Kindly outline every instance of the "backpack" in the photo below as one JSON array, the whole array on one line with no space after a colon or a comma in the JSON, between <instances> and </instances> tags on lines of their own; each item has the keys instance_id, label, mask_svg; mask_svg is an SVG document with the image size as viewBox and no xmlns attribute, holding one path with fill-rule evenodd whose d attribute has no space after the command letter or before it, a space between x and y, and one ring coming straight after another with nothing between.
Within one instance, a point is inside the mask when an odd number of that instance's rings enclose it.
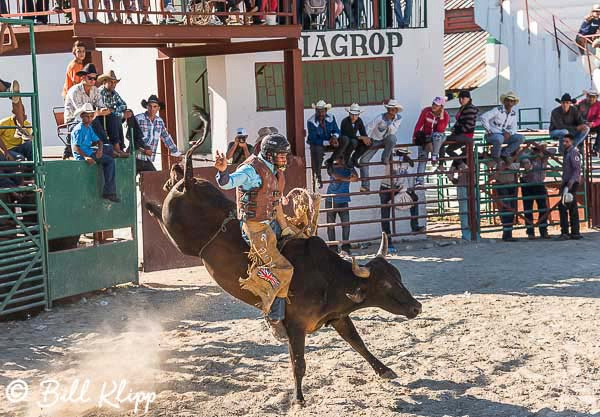
<instances>
[{"instance_id":1,"label":"backpack","mask_svg":"<svg viewBox=\"0 0 600 417\"><path fill-rule=\"evenodd\" d=\"M304 5L304 10L307 15L318 15L322 14L326 12L327 4L327 0L305 0Z\"/></svg>"}]
</instances>

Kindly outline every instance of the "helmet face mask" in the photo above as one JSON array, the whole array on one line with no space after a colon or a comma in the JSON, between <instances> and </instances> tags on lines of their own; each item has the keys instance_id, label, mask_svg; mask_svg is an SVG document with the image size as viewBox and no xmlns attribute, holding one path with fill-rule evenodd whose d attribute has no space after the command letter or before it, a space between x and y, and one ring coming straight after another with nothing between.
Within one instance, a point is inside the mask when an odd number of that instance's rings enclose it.
<instances>
[{"instance_id":1,"label":"helmet face mask","mask_svg":"<svg viewBox=\"0 0 600 417\"><path fill-rule=\"evenodd\" d=\"M267 161L273 164L278 169L284 171L287 165L287 156L290 152L290 144L284 136L280 134L271 134L264 138L261 144L261 156ZM278 161L278 155L285 155L285 162Z\"/></svg>"}]
</instances>

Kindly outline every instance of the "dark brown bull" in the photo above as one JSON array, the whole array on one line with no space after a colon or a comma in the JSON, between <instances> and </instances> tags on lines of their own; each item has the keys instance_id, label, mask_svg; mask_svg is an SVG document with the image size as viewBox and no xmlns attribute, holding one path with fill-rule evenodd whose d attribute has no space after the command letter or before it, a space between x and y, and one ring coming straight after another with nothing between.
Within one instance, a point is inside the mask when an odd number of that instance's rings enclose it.
<instances>
[{"instance_id":1,"label":"dark brown bull","mask_svg":"<svg viewBox=\"0 0 600 417\"><path fill-rule=\"evenodd\" d=\"M330 325L359 353L364 357L380 377L388 379L395 378L396 374L370 353L348 315L359 309L370 307L379 307L391 313L413 318L421 312L421 305L403 285L399 271L386 261L387 241L384 233L378 256L362 267L342 259L318 237L292 240L284 248L282 253L293 264L295 269L290 289L290 303L286 307L286 317L284 321L289 340L289 350L295 381L295 400L302 405L304 401L301 385L305 370L305 337L325 325ZM228 221L223 229L223 223L231 213L235 213L235 205L214 186L205 180L191 178L191 152L187 154L184 177L171 188L161 207L150 202L145 206L159 222L162 229L180 251L186 255L200 256L209 273L226 292L254 307L260 301L256 296L240 287L239 278L245 277L248 265L247 253L249 248L241 236L240 226L237 220Z\"/></svg>"}]
</instances>

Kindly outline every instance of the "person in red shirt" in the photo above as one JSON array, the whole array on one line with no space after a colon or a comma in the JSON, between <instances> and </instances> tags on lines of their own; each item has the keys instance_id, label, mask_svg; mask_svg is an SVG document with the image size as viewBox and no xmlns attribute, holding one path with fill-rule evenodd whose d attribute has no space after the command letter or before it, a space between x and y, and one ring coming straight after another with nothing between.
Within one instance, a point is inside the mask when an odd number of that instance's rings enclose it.
<instances>
[{"instance_id":1,"label":"person in red shirt","mask_svg":"<svg viewBox=\"0 0 600 417\"><path fill-rule=\"evenodd\" d=\"M590 133L596 133L596 139L593 148L593 152L600 153L600 144L599 140L600 132L600 103L598 100L598 91L594 88L587 90L583 90L586 97L577 103L577 106L581 114L586 121L590 129Z\"/></svg>"},{"instance_id":2,"label":"person in red shirt","mask_svg":"<svg viewBox=\"0 0 600 417\"><path fill-rule=\"evenodd\" d=\"M65 81L62 94L63 98L66 97L67 92L72 86L80 83L82 77L75 75L84 68L84 61L86 54L86 48L82 41L77 41L73 44L72 51L74 58L69 64L66 71Z\"/></svg>"},{"instance_id":3,"label":"person in red shirt","mask_svg":"<svg viewBox=\"0 0 600 417\"><path fill-rule=\"evenodd\" d=\"M423 109L416 124L413 134L413 143L419 147L417 173L422 174L425 172L427 161L431 153L431 164L436 166L439 155L440 149L445 139L445 131L449 122L449 114L444 110L445 98L441 97L435 97L432 102L432 105ZM415 181L416 185L423 185L424 177L420 174Z\"/></svg>"}]
</instances>

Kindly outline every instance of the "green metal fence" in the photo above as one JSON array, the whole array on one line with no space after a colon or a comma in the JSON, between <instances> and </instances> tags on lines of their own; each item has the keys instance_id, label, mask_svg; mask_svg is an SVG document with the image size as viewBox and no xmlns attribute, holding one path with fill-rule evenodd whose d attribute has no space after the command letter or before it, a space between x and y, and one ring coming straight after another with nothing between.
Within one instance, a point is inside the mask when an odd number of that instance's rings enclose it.
<instances>
[{"instance_id":1,"label":"green metal fence","mask_svg":"<svg viewBox=\"0 0 600 417\"><path fill-rule=\"evenodd\" d=\"M25 26L29 31L33 87L33 91L16 93L0 92L0 99L5 100L9 97L15 96L30 100L30 111L32 126L32 137L34 152L32 161L17 162L4 160L0 161L0 178L12 181L13 186L0 187L0 314L7 314L48 304L46 264L46 240L43 225L43 202L41 196L43 178L40 172L41 158L41 140L39 126L39 114L37 72L33 22L15 19L0 18L0 23Z\"/></svg>"},{"instance_id":2,"label":"green metal fence","mask_svg":"<svg viewBox=\"0 0 600 417\"><path fill-rule=\"evenodd\" d=\"M54 300L127 282L138 283L137 212L135 174L135 159L133 155L126 159L115 159L117 191L121 198L121 203L113 203L101 198L103 176L101 167L97 165L88 166L85 161L43 161L38 98L37 73L33 24L31 21L0 18L0 23L29 27L33 92L0 92L0 99L16 96L29 99L32 130L33 161L14 161L0 160L0 215L0 316L37 307L49 307ZM72 250L48 251L58 240L71 237L77 242L80 235L115 230L124 231L117 237L102 243L94 238L93 243L75 245ZM9 126L0 128L15 129Z\"/></svg>"}]
</instances>

